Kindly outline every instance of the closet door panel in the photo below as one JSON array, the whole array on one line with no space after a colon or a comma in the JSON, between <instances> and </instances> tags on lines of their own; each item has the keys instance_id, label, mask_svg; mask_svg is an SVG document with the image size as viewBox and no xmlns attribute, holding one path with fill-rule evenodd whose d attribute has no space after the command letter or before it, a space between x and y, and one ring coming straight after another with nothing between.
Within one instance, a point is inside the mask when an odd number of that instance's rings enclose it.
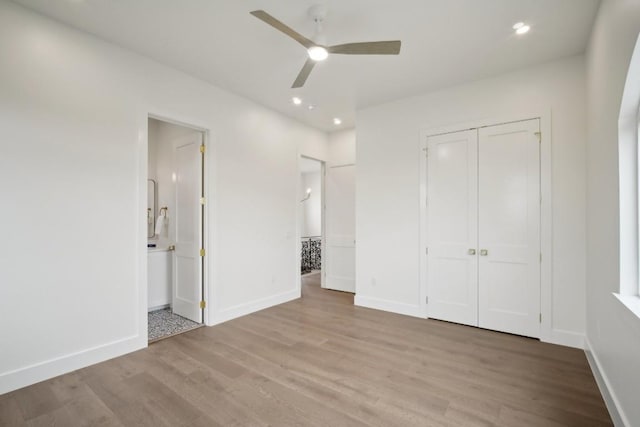
<instances>
[{"instance_id":1,"label":"closet door panel","mask_svg":"<svg viewBox=\"0 0 640 427\"><path fill-rule=\"evenodd\" d=\"M478 298L480 327L534 337L539 337L540 287L540 171L539 142L537 134L539 130L539 120L526 121L487 127L479 130L478 154L479 174L479 209L478 213L479 235L479 289Z\"/></svg>"},{"instance_id":2,"label":"closet door panel","mask_svg":"<svg viewBox=\"0 0 640 427\"><path fill-rule=\"evenodd\" d=\"M478 324L477 303L478 275L477 255L472 253L477 247L477 131L473 130L432 137L428 138L427 185L427 226L428 244L427 267L428 293L429 297L428 312L429 317L475 326Z\"/></svg>"}]
</instances>

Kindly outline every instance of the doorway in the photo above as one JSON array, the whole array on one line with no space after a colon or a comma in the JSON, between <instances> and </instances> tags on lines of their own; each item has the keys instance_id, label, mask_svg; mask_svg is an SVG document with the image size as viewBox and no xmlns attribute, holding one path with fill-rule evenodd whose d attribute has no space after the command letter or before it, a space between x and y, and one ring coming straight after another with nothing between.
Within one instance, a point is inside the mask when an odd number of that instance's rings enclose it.
<instances>
[{"instance_id":1,"label":"doorway","mask_svg":"<svg viewBox=\"0 0 640 427\"><path fill-rule=\"evenodd\" d=\"M205 158L205 131L168 121L149 117L148 122L148 205L147 209L148 309L148 339L152 342L203 326L205 302L204 297L204 258L206 254L204 238L205 220L204 172Z\"/></svg>"},{"instance_id":2,"label":"doorway","mask_svg":"<svg viewBox=\"0 0 640 427\"><path fill-rule=\"evenodd\" d=\"M300 169L299 184L300 192L299 196L300 206L299 212L300 258L299 269L302 281L320 282L324 286L324 228L325 218L324 187L325 165L322 161L302 156L299 161Z\"/></svg>"}]
</instances>

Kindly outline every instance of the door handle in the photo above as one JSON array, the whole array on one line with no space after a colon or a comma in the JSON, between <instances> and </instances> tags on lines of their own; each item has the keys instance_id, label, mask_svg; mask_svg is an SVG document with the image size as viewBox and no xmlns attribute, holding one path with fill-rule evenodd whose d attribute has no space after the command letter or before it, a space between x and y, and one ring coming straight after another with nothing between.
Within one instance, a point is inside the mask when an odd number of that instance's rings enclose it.
<instances>
[{"instance_id":1,"label":"door handle","mask_svg":"<svg viewBox=\"0 0 640 427\"><path fill-rule=\"evenodd\" d=\"M471 255L476 255L476 250L474 249L468 249L468 254Z\"/></svg>"},{"instance_id":2,"label":"door handle","mask_svg":"<svg viewBox=\"0 0 640 427\"><path fill-rule=\"evenodd\" d=\"M486 249L481 249L480 251L480 255L483 256L487 256L488 254L488 250Z\"/></svg>"}]
</instances>

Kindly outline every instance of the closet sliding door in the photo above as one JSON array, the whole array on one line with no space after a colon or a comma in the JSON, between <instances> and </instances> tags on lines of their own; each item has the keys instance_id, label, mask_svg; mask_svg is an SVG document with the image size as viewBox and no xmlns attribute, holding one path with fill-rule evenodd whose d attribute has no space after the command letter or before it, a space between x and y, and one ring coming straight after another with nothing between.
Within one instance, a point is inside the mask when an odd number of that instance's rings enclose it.
<instances>
[{"instance_id":1,"label":"closet sliding door","mask_svg":"<svg viewBox=\"0 0 640 427\"><path fill-rule=\"evenodd\" d=\"M540 289L540 169L539 120L526 121L486 127L479 129L479 192L478 196L479 204L478 224L479 236L479 300L479 327L534 337L539 337Z\"/></svg>"}]
</instances>

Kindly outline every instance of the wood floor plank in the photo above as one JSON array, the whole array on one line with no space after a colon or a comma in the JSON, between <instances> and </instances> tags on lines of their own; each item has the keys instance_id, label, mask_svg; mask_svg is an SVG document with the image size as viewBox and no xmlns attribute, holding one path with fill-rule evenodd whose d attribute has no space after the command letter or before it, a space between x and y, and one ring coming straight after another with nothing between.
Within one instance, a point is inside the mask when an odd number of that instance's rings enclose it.
<instances>
[{"instance_id":1,"label":"wood floor plank","mask_svg":"<svg viewBox=\"0 0 640 427\"><path fill-rule=\"evenodd\" d=\"M80 420L74 419L65 406L55 409L29 420L27 424L30 427L43 427L56 426L81 427Z\"/></svg>"},{"instance_id":2,"label":"wood floor plank","mask_svg":"<svg viewBox=\"0 0 640 427\"><path fill-rule=\"evenodd\" d=\"M26 423L22 415L22 412L18 404L14 398L4 398L0 400L0 426L25 426ZM8 395L2 395L7 397Z\"/></svg>"},{"instance_id":3,"label":"wood floor plank","mask_svg":"<svg viewBox=\"0 0 640 427\"><path fill-rule=\"evenodd\" d=\"M63 406L63 402L60 401L53 392L50 386L51 382L42 382L26 388L16 391L14 397L20 408L24 419L27 421L45 414L53 412Z\"/></svg>"},{"instance_id":4,"label":"wood floor plank","mask_svg":"<svg viewBox=\"0 0 640 427\"><path fill-rule=\"evenodd\" d=\"M0 396L0 426L18 426L226 426L426 426L445 427L468 426L612 426L611 421L584 354L579 350L542 343L536 340L439 321L419 319L353 306L353 295L319 288L319 276L303 279L303 298L212 327L198 329L152 344L149 348Z\"/></svg>"}]
</instances>

